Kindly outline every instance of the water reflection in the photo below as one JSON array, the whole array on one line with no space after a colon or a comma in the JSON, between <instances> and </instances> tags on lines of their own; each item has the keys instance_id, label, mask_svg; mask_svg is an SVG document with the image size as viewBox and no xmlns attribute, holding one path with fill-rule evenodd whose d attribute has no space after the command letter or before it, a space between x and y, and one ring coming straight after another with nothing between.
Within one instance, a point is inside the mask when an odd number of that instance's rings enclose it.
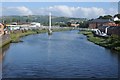
<instances>
[{"instance_id":1,"label":"water reflection","mask_svg":"<svg viewBox=\"0 0 120 80\"><path fill-rule=\"evenodd\" d=\"M3 67L2 66L2 62L4 59L5 54L8 49L9 49L10 45L9 44L7 45L2 48L0 48L0 80L2 77L2 73Z\"/></svg>"},{"instance_id":2,"label":"water reflection","mask_svg":"<svg viewBox=\"0 0 120 80\"><path fill-rule=\"evenodd\" d=\"M118 54L118 77L120 80L120 54Z\"/></svg>"},{"instance_id":3,"label":"water reflection","mask_svg":"<svg viewBox=\"0 0 120 80\"><path fill-rule=\"evenodd\" d=\"M8 44L2 48L0 48L0 62L1 64L3 59L4 61L4 57L6 53L10 46L10 44Z\"/></svg>"}]
</instances>

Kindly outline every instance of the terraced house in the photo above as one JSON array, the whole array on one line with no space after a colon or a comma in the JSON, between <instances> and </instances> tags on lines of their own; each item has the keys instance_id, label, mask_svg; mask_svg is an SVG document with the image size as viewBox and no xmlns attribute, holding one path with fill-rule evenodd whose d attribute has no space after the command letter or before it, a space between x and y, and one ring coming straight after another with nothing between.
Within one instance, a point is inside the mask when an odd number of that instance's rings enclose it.
<instances>
[{"instance_id":1,"label":"terraced house","mask_svg":"<svg viewBox=\"0 0 120 80\"><path fill-rule=\"evenodd\" d=\"M89 21L89 28L93 29L98 28L102 26L116 26L116 24L112 21L109 19L96 19Z\"/></svg>"}]
</instances>

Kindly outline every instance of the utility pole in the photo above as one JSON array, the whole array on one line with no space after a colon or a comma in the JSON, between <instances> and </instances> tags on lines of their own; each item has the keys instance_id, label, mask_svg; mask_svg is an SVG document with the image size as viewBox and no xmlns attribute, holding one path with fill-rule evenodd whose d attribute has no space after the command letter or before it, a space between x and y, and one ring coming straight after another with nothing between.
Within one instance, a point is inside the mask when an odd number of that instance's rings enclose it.
<instances>
[{"instance_id":1,"label":"utility pole","mask_svg":"<svg viewBox=\"0 0 120 80\"><path fill-rule=\"evenodd\" d=\"M52 34L51 25L51 13L49 13L49 24L48 35L51 35Z\"/></svg>"}]
</instances>

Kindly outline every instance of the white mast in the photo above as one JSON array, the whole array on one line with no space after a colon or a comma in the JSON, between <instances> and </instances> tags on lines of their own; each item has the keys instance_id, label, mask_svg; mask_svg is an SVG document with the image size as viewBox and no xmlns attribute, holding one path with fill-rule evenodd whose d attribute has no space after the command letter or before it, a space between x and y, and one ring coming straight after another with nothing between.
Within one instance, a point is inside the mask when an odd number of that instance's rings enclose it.
<instances>
[{"instance_id":1,"label":"white mast","mask_svg":"<svg viewBox=\"0 0 120 80\"><path fill-rule=\"evenodd\" d=\"M51 13L49 13L49 30L51 30Z\"/></svg>"},{"instance_id":2,"label":"white mast","mask_svg":"<svg viewBox=\"0 0 120 80\"><path fill-rule=\"evenodd\" d=\"M48 34L51 35L52 34L51 25L51 13L49 13L49 25Z\"/></svg>"}]
</instances>

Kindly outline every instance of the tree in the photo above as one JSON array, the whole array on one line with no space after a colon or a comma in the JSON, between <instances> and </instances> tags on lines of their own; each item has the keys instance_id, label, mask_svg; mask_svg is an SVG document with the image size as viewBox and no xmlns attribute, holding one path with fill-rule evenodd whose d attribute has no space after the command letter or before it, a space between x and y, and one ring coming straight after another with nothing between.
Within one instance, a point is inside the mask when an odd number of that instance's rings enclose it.
<instances>
[{"instance_id":1,"label":"tree","mask_svg":"<svg viewBox=\"0 0 120 80\"><path fill-rule=\"evenodd\" d=\"M59 23L60 27L66 27L69 26L65 23Z\"/></svg>"},{"instance_id":2,"label":"tree","mask_svg":"<svg viewBox=\"0 0 120 80\"><path fill-rule=\"evenodd\" d=\"M102 19L103 17L104 16L99 16L98 20L99 19Z\"/></svg>"},{"instance_id":3,"label":"tree","mask_svg":"<svg viewBox=\"0 0 120 80\"><path fill-rule=\"evenodd\" d=\"M76 24L79 24L79 22L76 22Z\"/></svg>"},{"instance_id":4,"label":"tree","mask_svg":"<svg viewBox=\"0 0 120 80\"><path fill-rule=\"evenodd\" d=\"M99 16L98 20L99 19L112 19L112 16L110 15L106 15L104 16Z\"/></svg>"},{"instance_id":5,"label":"tree","mask_svg":"<svg viewBox=\"0 0 120 80\"><path fill-rule=\"evenodd\" d=\"M17 20L18 19L14 18L13 17L12 22L17 22Z\"/></svg>"},{"instance_id":6,"label":"tree","mask_svg":"<svg viewBox=\"0 0 120 80\"><path fill-rule=\"evenodd\" d=\"M10 19L2 19L4 20L4 24L7 24L11 22Z\"/></svg>"},{"instance_id":7,"label":"tree","mask_svg":"<svg viewBox=\"0 0 120 80\"><path fill-rule=\"evenodd\" d=\"M85 22L81 22L79 27L82 28L88 28L89 24L88 25L88 21L83 21Z\"/></svg>"},{"instance_id":8,"label":"tree","mask_svg":"<svg viewBox=\"0 0 120 80\"><path fill-rule=\"evenodd\" d=\"M67 26L71 26L71 22L67 22Z\"/></svg>"},{"instance_id":9,"label":"tree","mask_svg":"<svg viewBox=\"0 0 120 80\"><path fill-rule=\"evenodd\" d=\"M117 24L120 24L120 21L113 21Z\"/></svg>"},{"instance_id":10,"label":"tree","mask_svg":"<svg viewBox=\"0 0 120 80\"><path fill-rule=\"evenodd\" d=\"M110 15L106 15L105 14L104 19L112 19L112 16Z\"/></svg>"},{"instance_id":11,"label":"tree","mask_svg":"<svg viewBox=\"0 0 120 80\"><path fill-rule=\"evenodd\" d=\"M116 14L115 16L114 14L114 17L118 17L120 20L120 14Z\"/></svg>"},{"instance_id":12,"label":"tree","mask_svg":"<svg viewBox=\"0 0 120 80\"><path fill-rule=\"evenodd\" d=\"M31 20L27 19L26 18L26 22L29 22Z\"/></svg>"}]
</instances>

